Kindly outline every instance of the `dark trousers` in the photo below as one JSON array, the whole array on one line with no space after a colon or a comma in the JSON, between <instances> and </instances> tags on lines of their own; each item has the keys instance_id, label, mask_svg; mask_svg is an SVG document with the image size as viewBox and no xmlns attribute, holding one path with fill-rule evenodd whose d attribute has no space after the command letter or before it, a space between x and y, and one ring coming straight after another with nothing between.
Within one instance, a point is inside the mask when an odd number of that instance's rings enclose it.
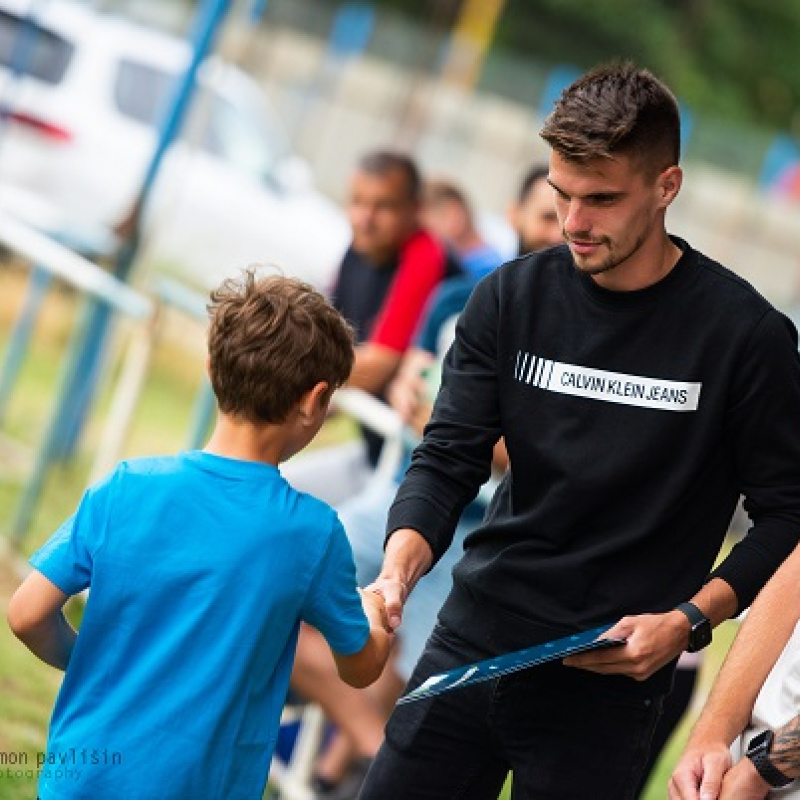
<instances>
[{"instance_id":1,"label":"dark trousers","mask_svg":"<svg viewBox=\"0 0 800 800\"><path fill-rule=\"evenodd\" d=\"M680 668L675 670L672 692L664 700L663 711L654 734L647 763L642 778L640 789L640 794L644 789L647 782L672 734L680 723L689 707L697 680L699 672L698 668Z\"/></svg>"},{"instance_id":2,"label":"dark trousers","mask_svg":"<svg viewBox=\"0 0 800 800\"><path fill-rule=\"evenodd\" d=\"M435 697L396 707L387 725L386 738L361 791L360 800L496 800L509 770L513 771L513 800L634 800L662 704L662 696L649 694L645 687L626 677L597 675L557 663L540 666ZM431 675L487 656L440 626L436 627L410 680L408 688L415 688Z\"/></svg>"}]
</instances>

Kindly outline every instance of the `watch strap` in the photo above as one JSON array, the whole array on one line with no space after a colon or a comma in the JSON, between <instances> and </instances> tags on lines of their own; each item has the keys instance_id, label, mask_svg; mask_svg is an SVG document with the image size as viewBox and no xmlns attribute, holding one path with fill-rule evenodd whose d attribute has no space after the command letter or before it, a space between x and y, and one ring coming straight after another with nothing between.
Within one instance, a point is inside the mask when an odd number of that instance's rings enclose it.
<instances>
[{"instance_id":1,"label":"watch strap","mask_svg":"<svg viewBox=\"0 0 800 800\"><path fill-rule=\"evenodd\" d=\"M675 608L685 614L689 620L692 628L704 622L707 618L699 608L690 602L683 602Z\"/></svg>"},{"instance_id":2,"label":"watch strap","mask_svg":"<svg viewBox=\"0 0 800 800\"><path fill-rule=\"evenodd\" d=\"M794 779L787 776L782 772L770 761L769 754L775 733L768 729L752 739L748 747L746 754L761 777L773 788L782 788L792 783Z\"/></svg>"},{"instance_id":3,"label":"watch strap","mask_svg":"<svg viewBox=\"0 0 800 800\"><path fill-rule=\"evenodd\" d=\"M689 639L688 641L687 652L696 652L703 649L711 642L712 636L711 622L700 609L694 603L686 602L677 606L677 610L680 610L688 619L690 623Z\"/></svg>"}]
</instances>

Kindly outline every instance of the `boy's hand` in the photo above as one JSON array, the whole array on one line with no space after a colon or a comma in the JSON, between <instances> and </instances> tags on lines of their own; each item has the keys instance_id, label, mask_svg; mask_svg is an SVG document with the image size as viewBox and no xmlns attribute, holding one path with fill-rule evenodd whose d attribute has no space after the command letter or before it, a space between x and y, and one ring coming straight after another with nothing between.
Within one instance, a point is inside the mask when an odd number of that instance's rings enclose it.
<instances>
[{"instance_id":1,"label":"boy's hand","mask_svg":"<svg viewBox=\"0 0 800 800\"><path fill-rule=\"evenodd\" d=\"M384 630L387 634L392 634L393 632L389 624L388 616L384 599L382 595L374 591L358 589L363 607L371 628L378 628Z\"/></svg>"}]
</instances>

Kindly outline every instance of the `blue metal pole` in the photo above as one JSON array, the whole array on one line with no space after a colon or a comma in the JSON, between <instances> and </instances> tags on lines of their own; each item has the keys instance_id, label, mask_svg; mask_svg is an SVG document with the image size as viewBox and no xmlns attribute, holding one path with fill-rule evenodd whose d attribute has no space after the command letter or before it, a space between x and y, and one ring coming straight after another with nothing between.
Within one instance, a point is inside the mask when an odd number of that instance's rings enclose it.
<instances>
[{"instance_id":1,"label":"blue metal pole","mask_svg":"<svg viewBox=\"0 0 800 800\"><path fill-rule=\"evenodd\" d=\"M32 474L26 484L19 500L11 527L10 534L11 539L16 545L20 545L28 531L51 464L54 460L54 449L56 442L54 434L58 419L57 415L52 415L49 422L41 445L37 453ZM74 335L73 344L64 356L59 381L59 406L63 401L64 389L73 383L77 376L79 349L76 345L84 339L85 325L85 316L81 321Z\"/></svg>"},{"instance_id":2,"label":"blue metal pole","mask_svg":"<svg viewBox=\"0 0 800 800\"><path fill-rule=\"evenodd\" d=\"M48 271L34 266L31 271L22 308L16 320L8 342L0 371L0 424L5 416L10 398L19 375L35 324L48 289L52 282L52 276Z\"/></svg>"},{"instance_id":3,"label":"blue metal pole","mask_svg":"<svg viewBox=\"0 0 800 800\"><path fill-rule=\"evenodd\" d=\"M263 17L266 9L268 0L252 0L248 16L250 24L255 24L259 23Z\"/></svg>"},{"instance_id":4,"label":"blue metal pole","mask_svg":"<svg viewBox=\"0 0 800 800\"><path fill-rule=\"evenodd\" d=\"M198 13L192 35L192 56L187 69L175 88L172 99L161 125L157 145L133 208L130 220L131 233L123 243L116 257L113 271L116 278L128 282L139 247L141 214L148 200L157 175L168 149L179 133L187 112L195 83L198 69L210 50L221 22L230 7L231 0L205 0ZM67 458L73 452L89 409L95 396L110 325L110 310L103 304L95 304L89 311L86 344L79 356L73 385L66 387L63 407L59 409L59 420L53 431L55 441L53 452L55 458Z\"/></svg>"},{"instance_id":5,"label":"blue metal pole","mask_svg":"<svg viewBox=\"0 0 800 800\"><path fill-rule=\"evenodd\" d=\"M187 445L188 449L200 449L205 443L216 412L216 398L208 379L204 378L203 383L197 393L195 400Z\"/></svg>"},{"instance_id":6,"label":"blue metal pole","mask_svg":"<svg viewBox=\"0 0 800 800\"><path fill-rule=\"evenodd\" d=\"M109 308L105 303L92 303L76 338L76 345L69 354L53 415L37 457L34 472L21 497L11 532L13 540L19 545L27 533L50 466L57 458L70 450L76 440L86 413L95 393L101 358L111 319ZM161 127L158 144L134 207L132 233L122 245L115 263L114 275L124 282L128 279L138 250L140 214L148 198L165 153L179 131L188 107L198 68L211 47L216 32L230 5L230 0L205 0L200 10L194 27L192 56L188 69L176 88L172 104Z\"/></svg>"}]
</instances>

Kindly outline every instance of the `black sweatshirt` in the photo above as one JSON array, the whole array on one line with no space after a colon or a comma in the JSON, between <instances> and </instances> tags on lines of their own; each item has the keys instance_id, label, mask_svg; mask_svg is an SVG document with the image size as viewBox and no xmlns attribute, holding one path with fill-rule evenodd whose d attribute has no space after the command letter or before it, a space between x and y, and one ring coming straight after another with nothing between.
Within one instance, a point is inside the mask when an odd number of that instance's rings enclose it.
<instances>
[{"instance_id":1,"label":"black sweatshirt","mask_svg":"<svg viewBox=\"0 0 800 800\"><path fill-rule=\"evenodd\" d=\"M691 598L708 578L740 494L753 523L751 530L711 575L725 579L744 608L800 539L800 363L794 326L741 278L674 238L684 255L663 281L637 292L611 292L576 270L567 246L560 246L507 263L479 283L459 321L456 339L445 361L442 385L431 420L389 514L388 533L407 526L422 533L438 558L450 544L458 515L489 475L492 446L504 435L511 465L481 524L466 540L464 557L454 570L454 588L439 617L443 623L489 653L508 651L639 613L664 612Z\"/></svg>"}]
</instances>

